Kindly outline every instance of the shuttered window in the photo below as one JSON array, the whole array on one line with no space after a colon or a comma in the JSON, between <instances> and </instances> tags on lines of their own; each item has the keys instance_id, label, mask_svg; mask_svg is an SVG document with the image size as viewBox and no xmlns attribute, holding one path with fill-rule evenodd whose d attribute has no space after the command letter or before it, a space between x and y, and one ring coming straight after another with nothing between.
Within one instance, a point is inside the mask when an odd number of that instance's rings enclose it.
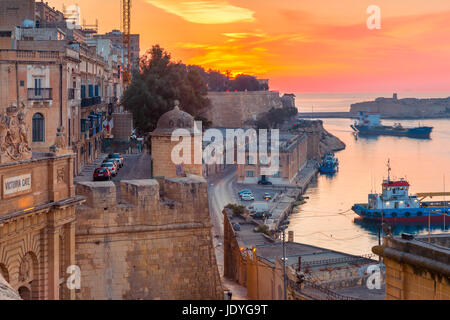
<instances>
[{"instance_id":1,"label":"shuttered window","mask_svg":"<svg viewBox=\"0 0 450 320\"><path fill-rule=\"evenodd\" d=\"M42 114L38 113L37 113L33 115L32 122L32 138L33 142L44 142L45 140L45 120Z\"/></svg>"}]
</instances>

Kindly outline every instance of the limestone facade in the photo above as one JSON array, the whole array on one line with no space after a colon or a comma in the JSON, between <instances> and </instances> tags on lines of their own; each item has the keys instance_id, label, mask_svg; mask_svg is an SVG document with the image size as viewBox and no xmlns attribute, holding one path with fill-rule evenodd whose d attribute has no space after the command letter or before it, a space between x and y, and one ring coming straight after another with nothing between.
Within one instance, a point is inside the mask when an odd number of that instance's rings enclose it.
<instances>
[{"instance_id":1,"label":"limestone facade","mask_svg":"<svg viewBox=\"0 0 450 320\"><path fill-rule=\"evenodd\" d=\"M75 196L75 191L73 187L73 155L69 154L61 156L53 156L49 155L0 165L1 196L0 217L0 272L5 280L17 291L23 299L48 299L53 300L74 298L74 291L66 287L67 273L67 267L75 264L75 206L83 201L82 197Z\"/></svg>"},{"instance_id":2,"label":"limestone facade","mask_svg":"<svg viewBox=\"0 0 450 320\"><path fill-rule=\"evenodd\" d=\"M204 115L211 122L213 127L232 128L244 128L246 120L256 120L258 115L268 111L272 108L280 108L283 106L281 98L279 93L274 91L256 91L252 92L208 92L208 98L211 102L211 105Z\"/></svg>"},{"instance_id":3,"label":"limestone facade","mask_svg":"<svg viewBox=\"0 0 450 320\"><path fill-rule=\"evenodd\" d=\"M116 200L116 188L113 182L96 183L86 182L77 185L77 193L87 197L87 202L77 209L76 244L76 261L81 269L81 289L77 294L77 299L167 299L171 300L184 299L196 300L213 299L223 299L223 292L215 256L212 240L206 181L202 177L191 175L187 177L152 180L122 181L120 187L120 198Z\"/></svg>"},{"instance_id":4,"label":"limestone facade","mask_svg":"<svg viewBox=\"0 0 450 320\"><path fill-rule=\"evenodd\" d=\"M268 167L260 164L260 157L255 157L256 164L251 164L248 150L246 153L246 160L245 164L238 164L238 182L243 183L254 184L263 179L271 182L275 185L281 185L292 184L300 171L306 166L308 159L308 139L306 134L290 134L280 133L279 166L279 170L275 174L268 176L263 175L262 168ZM270 147L268 147L268 152L270 157Z\"/></svg>"},{"instance_id":5,"label":"limestone facade","mask_svg":"<svg viewBox=\"0 0 450 320\"><path fill-rule=\"evenodd\" d=\"M387 236L381 246L377 246L373 248L373 252L383 257L384 262L386 266L386 299L391 300L450 300L450 234L441 234L439 235L432 235L429 240L427 236L420 236L413 239L407 239L400 237Z\"/></svg>"}]
</instances>

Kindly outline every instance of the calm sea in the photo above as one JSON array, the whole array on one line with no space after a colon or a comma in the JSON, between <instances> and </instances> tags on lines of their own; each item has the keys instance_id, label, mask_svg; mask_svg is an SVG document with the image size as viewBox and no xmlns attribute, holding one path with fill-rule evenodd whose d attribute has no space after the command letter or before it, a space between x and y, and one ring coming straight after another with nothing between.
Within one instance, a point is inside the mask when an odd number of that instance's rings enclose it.
<instances>
[{"instance_id":1,"label":"calm sea","mask_svg":"<svg viewBox=\"0 0 450 320\"><path fill-rule=\"evenodd\" d=\"M431 140L423 140L400 137L379 137L369 138L355 137L350 126L352 119L324 119L325 128L345 142L348 147L337 154L340 164L339 172L333 176L320 175L310 186L306 194L309 198L306 204L299 207L299 212L291 215L289 230L293 230L296 241L328 248L354 254L371 253L371 248L378 243L378 226L361 222L350 209L354 203L367 203L367 194L372 191L381 192L382 179L387 176L387 159L391 160L392 174L398 178L404 177L411 183L411 192L436 192L445 190L450 191L450 120L424 120L420 124L434 127ZM315 111L332 111L347 111L350 103L372 99L372 96L333 94L334 98L330 95L318 95L315 99L312 94L305 98L301 95L297 95L297 101L299 105L310 103L318 106ZM416 234L428 234L428 225L396 226L393 233L399 234L405 232ZM439 233L444 231L443 225L436 225L431 228L431 233ZM404 126L417 126L419 121L401 121ZM423 97L446 97L450 94L434 95L430 94ZM385 120L387 125L395 122ZM410 97L421 97L421 95L415 94ZM374 97L381 96L374 93Z\"/></svg>"}]
</instances>

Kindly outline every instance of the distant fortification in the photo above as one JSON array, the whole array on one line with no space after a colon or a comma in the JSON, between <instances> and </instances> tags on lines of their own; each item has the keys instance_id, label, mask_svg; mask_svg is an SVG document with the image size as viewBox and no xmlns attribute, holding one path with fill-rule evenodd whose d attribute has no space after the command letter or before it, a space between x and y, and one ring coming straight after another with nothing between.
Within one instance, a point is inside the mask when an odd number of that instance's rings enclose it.
<instances>
[{"instance_id":1,"label":"distant fortification","mask_svg":"<svg viewBox=\"0 0 450 320\"><path fill-rule=\"evenodd\" d=\"M148 299L186 300L223 299L223 293L212 240L206 181L202 177L191 175L184 177L166 179L122 181L120 185L120 198L116 199L117 190L113 182L86 182L77 184L77 194L87 196L86 204L77 208L76 241L76 263L81 269L81 289L77 294L77 299L131 299L135 300Z\"/></svg>"},{"instance_id":2,"label":"distant fortification","mask_svg":"<svg viewBox=\"0 0 450 320\"><path fill-rule=\"evenodd\" d=\"M394 94L393 98L378 98L374 101L357 103L352 105L350 111L351 116L357 116L359 112L363 111L366 112L373 112L380 113L383 118L410 118L414 119L427 118L441 118L450 117L450 98L420 99L410 98L398 99L396 94Z\"/></svg>"},{"instance_id":3,"label":"distant fortification","mask_svg":"<svg viewBox=\"0 0 450 320\"><path fill-rule=\"evenodd\" d=\"M205 114L204 116L211 122L213 127L236 128L243 127L245 122L248 120L256 120L257 115L268 111L272 108L281 108L283 103L279 93L272 91L250 91L248 92L209 92L208 97L211 102L211 106Z\"/></svg>"}]
</instances>

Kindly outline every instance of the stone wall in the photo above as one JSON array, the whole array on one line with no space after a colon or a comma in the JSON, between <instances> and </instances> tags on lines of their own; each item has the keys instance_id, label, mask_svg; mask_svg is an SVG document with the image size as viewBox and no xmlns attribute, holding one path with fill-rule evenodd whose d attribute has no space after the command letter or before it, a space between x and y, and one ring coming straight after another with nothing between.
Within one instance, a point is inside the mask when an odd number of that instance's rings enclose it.
<instances>
[{"instance_id":1,"label":"stone wall","mask_svg":"<svg viewBox=\"0 0 450 320\"><path fill-rule=\"evenodd\" d=\"M224 299L212 240L206 181L199 176L190 176L183 178L174 178L170 179L122 181L120 187L120 199L116 199L116 186L111 182L96 183L86 182L77 185L77 193L88 197L86 205L77 208L76 251L76 260L81 269L82 276L81 289L77 295L77 299L166 299L171 300L188 299L192 300L215 299Z\"/></svg>"},{"instance_id":2,"label":"stone wall","mask_svg":"<svg viewBox=\"0 0 450 320\"><path fill-rule=\"evenodd\" d=\"M372 249L373 252L383 257L386 268L386 299L391 300L450 300L450 249L444 244L449 243L444 239L450 239L449 234L431 235L431 239L437 237L439 241L428 241L426 236L419 237L410 240L389 236L385 238L383 244Z\"/></svg>"},{"instance_id":3,"label":"stone wall","mask_svg":"<svg viewBox=\"0 0 450 320\"><path fill-rule=\"evenodd\" d=\"M351 105L350 115L355 118L360 111L369 112L373 112L380 113L383 118L413 118L417 119L431 117L450 117L450 98L442 99L415 99L411 98L398 100L394 98L379 98L374 101L358 103Z\"/></svg>"},{"instance_id":4,"label":"stone wall","mask_svg":"<svg viewBox=\"0 0 450 320\"><path fill-rule=\"evenodd\" d=\"M238 128L243 127L246 120L251 120L259 114L268 111L272 108L282 108L282 101L278 92L270 91L257 91L255 92L209 92L208 97L211 102L211 107L204 115L208 120L212 122L212 126L216 127L231 128Z\"/></svg>"}]
</instances>

